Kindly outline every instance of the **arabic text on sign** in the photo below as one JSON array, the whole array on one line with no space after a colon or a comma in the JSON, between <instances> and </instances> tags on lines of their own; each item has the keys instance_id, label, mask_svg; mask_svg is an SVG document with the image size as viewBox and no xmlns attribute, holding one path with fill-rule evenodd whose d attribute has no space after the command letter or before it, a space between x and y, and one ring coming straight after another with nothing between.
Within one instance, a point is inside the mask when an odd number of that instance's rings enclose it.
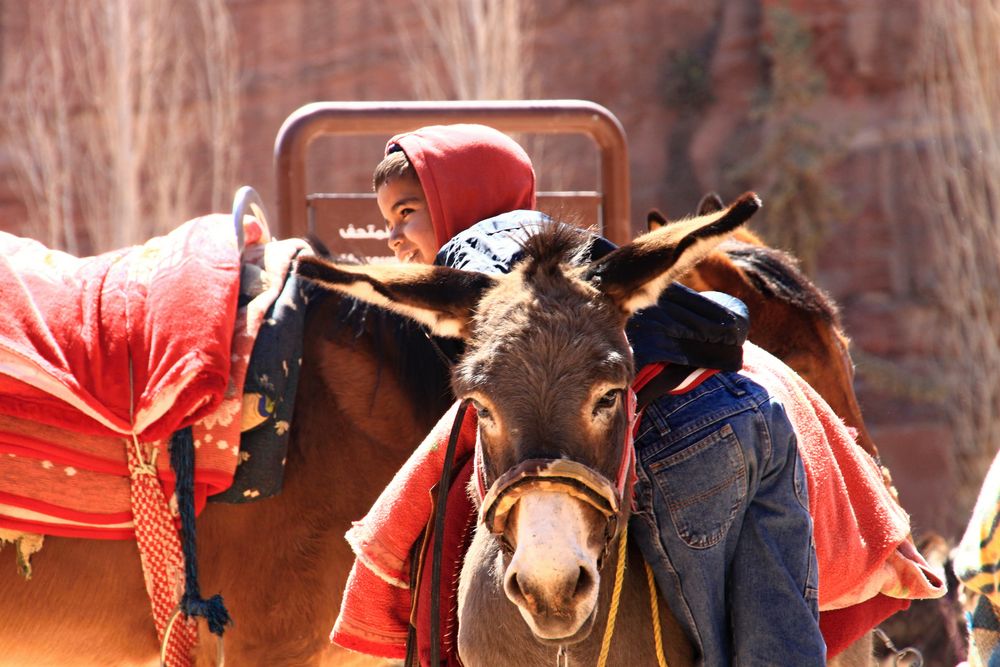
<instances>
[{"instance_id":1,"label":"arabic text on sign","mask_svg":"<svg viewBox=\"0 0 1000 667\"><path fill-rule=\"evenodd\" d=\"M368 239L382 241L388 239L389 235L388 231L383 228L376 227L376 224L369 224L365 227L356 227L351 223L344 229L340 229L339 234L341 238L350 239Z\"/></svg>"}]
</instances>

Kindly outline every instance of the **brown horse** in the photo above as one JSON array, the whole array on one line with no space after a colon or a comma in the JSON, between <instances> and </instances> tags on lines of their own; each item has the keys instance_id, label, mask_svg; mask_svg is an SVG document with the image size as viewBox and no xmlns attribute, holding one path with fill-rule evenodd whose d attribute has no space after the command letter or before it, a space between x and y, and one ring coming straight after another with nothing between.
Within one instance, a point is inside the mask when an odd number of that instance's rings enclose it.
<instances>
[{"instance_id":1,"label":"brown horse","mask_svg":"<svg viewBox=\"0 0 1000 667\"><path fill-rule=\"evenodd\" d=\"M356 310L356 303L331 295L309 307L299 402L293 424L284 492L275 498L240 507L210 504L198 520L198 543L202 589L207 593L222 592L235 622L224 637L229 664L347 665L351 659L327 643L353 556L343 537L352 520L359 518L451 400L446 375L422 334L381 312ZM12 561L0 573L0 665L114 665L155 663L157 647L136 548L130 542L79 540L49 537L33 559L34 579L25 582L17 572L10 549L0 553ZM767 286L765 264L714 251L689 274L692 286L735 293L749 303L755 326L766 320L788 323L775 329L781 335L755 339L805 375L848 422L860 428L860 414L837 406L838 395L851 397L838 405L856 405L848 375L836 370L838 343L818 350L813 337L792 335L801 327L836 343L844 337L818 310ZM642 587L630 578L622 613L640 613ZM200 663L210 664L216 648L204 628ZM808 376L808 368L833 370L833 374ZM804 352L783 345L793 338ZM666 615L664 628L674 627Z\"/></svg>"},{"instance_id":2,"label":"brown horse","mask_svg":"<svg viewBox=\"0 0 1000 667\"><path fill-rule=\"evenodd\" d=\"M628 522L628 476L620 473L630 453L624 436L631 424L625 396L634 371L623 329L629 314L656 301L661 290L704 258L717 243L758 209L756 197L747 195L725 211L675 223L623 247L588 266L575 265L580 235L557 225L525 241L525 260L506 276L488 276L439 267L343 267L312 263L307 274L330 287L415 318L439 334L465 338L467 350L453 371L452 385L457 396L470 400L479 414L478 480L490 491L479 496L480 518L460 577L458 647L464 665L488 665L598 664L610 618L616 618L617 639L611 643L606 664L657 664L649 591L637 553L629 556L634 565L619 573L616 566L626 552L624 530ZM693 648L654 589L666 660L672 665L694 664ZM870 664L870 641L862 641L855 661L841 664ZM611 605L617 576L623 577L617 607Z\"/></svg>"},{"instance_id":3,"label":"brown horse","mask_svg":"<svg viewBox=\"0 0 1000 667\"><path fill-rule=\"evenodd\" d=\"M787 253L770 247L746 228L740 228L715 251L678 280L696 291L715 290L736 296L746 304L751 315L749 338L794 369L824 398L838 416L858 432L858 442L865 451L877 459L877 449L865 426L853 386L854 368L849 351L849 340L842 326L838 309L833 300L802 273L795 258ZM704 215L723 209L723 202L716 193L708 193L698 204L697 215ZM669 223L664 216L654 208L647 216L648 229L655 230Z\"/></svg>"},{"instance_id":4,"label":"brown horse","mask_svg":"<svg viewBox=\"0 0 1000 667\"><path fill-rule=\"evenodd\" d=\"M196 522L202 590L207 594L221 592L235 623L224 634L227 665L321 665L371 664L370 660L330 646L329 639L353 555L343 536L353 521L365 513L377 494L451 402L446 375L424 335L406 322L376 311L363 312L355 303L332 294L310 304L297 410L293 423L284 490L276 497L241 506L210 503ZM46 538L42 550L32 557L34 577L28 582L18 574L10 548L0 553L0 665L125 665L157 663L158 647L135 542ZM214 664L215 640L203 626L200 664Z\"/></svg>"}]
</instances>

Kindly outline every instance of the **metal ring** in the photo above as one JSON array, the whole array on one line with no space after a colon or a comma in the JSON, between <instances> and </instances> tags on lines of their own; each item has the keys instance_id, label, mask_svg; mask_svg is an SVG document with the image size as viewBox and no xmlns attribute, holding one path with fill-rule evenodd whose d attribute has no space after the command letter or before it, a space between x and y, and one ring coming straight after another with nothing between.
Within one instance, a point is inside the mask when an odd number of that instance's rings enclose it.
<instances>
[{"instance_id":1,"label":"metal ring","mask_svg":"<svg viewBox=\"0 0 1000 667\"><path fill-rule=\"evenodd\" d=\"M233 209L233 218L239 251L241 255L244 249L245 239L243 225L243 219L247 212L248 206L253 216L261 222L269 237L269 227L263 209L262 199L255 189L250 186L243 186L238 189L234 198Z\"/></svg>"},{"instance_id":2,"label":"metal ring","mask_svg":"<svg viewBox=\"0 0 1000 667\"><path fill-rule=\"evenodd\" d=\"M166 660L166 655L168 643L175 623L178 617L182 615L183 613L179 605L171 615L166 626L160 649L160 667L167 667ZM216 667L224 667L224 644L222 635L217 635L217 650Z\"/></svg>"},{"instance_id":3,"label":"metal ring","mask_svg":"<svg viewBox=\"0 0 1000 667\"><path fill-rule=\"evenodd\" d=\"M894 657L893 665L906 665L909 667L922 667L924 663L922 653L917 649L912 647L908 647L898 651Z\"/></svg>"},{"instance_id":4,"label":"metal ring","mask_svg":"<svg viewBox=\"0 0 1000 667\"><path fill-rule=\"evenodd\" d=\"M875 636L880 640L891 653L893 659L892 664L895 667L899 667L904 664L909 665L909 667L923 667L923 654L917 648L911 647L907 647L902 649L898 649L886 633L881 628L875 627L874 632ZM904 660L908 661L906 663L900 662Z\"/></svg>"}]
</instances>

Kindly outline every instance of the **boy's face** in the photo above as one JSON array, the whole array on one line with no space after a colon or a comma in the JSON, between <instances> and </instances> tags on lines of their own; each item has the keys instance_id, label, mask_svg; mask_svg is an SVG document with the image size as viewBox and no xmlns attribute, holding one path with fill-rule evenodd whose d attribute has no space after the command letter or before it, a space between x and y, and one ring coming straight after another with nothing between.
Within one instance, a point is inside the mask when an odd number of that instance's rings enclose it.
<instances>
[{"instance_id":1,"label":"boy's face","mask_svg":"<svg viewBox=\"0 0 1000 667\"><path fill-rule=\"evenodd\" d=\"M439 249L422 188L416 178L400 177L391 180L383 184L376 193L378 206L385 220L389 234L388 245L399 261L432 264Z\"/></svg>"}]
</instances>

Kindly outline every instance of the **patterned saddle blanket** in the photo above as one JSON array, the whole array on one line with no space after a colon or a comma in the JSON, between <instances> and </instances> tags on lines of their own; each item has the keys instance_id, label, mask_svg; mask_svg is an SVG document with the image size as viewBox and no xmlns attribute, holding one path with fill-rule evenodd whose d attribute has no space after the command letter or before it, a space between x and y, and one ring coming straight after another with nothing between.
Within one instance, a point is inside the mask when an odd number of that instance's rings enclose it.
<instances>
[{"instance_id":1,"label":"patterned saddle blanket","mask_svg":"<svg viewBox=\"0 0 1000 667\"><path fill-rule=\"evenodd\" d=\"M231 216L211 215L189 221L168 234L137 246L82 259L49 249L36 241L0 233L0 277L5 315L0 321L0 529L61 536L124 539L134 537L126 447L140 446L151 458L168 498L174 491L167 447L171 433L191 425L195 442L195 507L200 512L207 497L230 488L241 456L239 445L246 415L242 389L257 332L282 289L291 259L307 246L300 240L273 242L261 224L247 218L242 266Z\"/></svg>"}]
</instances>

